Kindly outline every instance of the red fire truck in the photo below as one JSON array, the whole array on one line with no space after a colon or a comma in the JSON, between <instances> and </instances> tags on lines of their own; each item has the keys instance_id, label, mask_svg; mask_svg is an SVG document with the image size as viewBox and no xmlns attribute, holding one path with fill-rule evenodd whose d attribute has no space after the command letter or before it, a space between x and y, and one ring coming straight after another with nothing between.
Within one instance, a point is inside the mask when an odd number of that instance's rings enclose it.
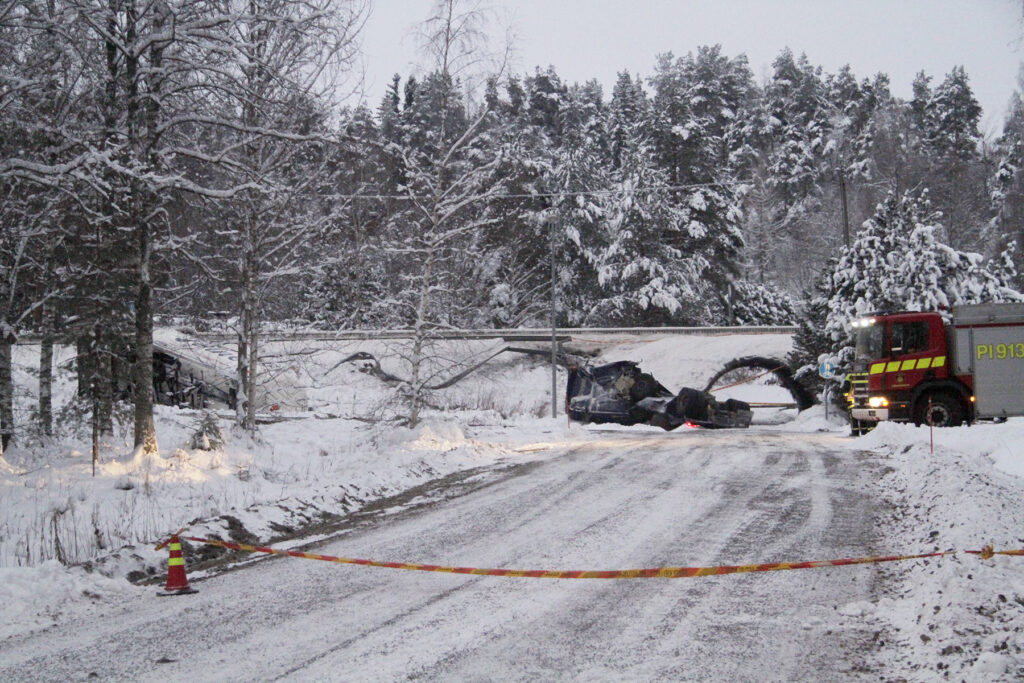
<instances>
[{"instance_id":1,"label":"red fire truck","mask_svg":"<svg viewBox=\"0 0 1024 683\"><path fill-rule=\"evenodd\" d=\"M976 420L1024 415L1024 303L961 306L954 309L949 323L936 312L903 312L870 316L856 323L856 352L853 370L850 376L852 399L851 416L856 434L862 425L889 420L953 427Z\"/></svg>"}]
</instances>

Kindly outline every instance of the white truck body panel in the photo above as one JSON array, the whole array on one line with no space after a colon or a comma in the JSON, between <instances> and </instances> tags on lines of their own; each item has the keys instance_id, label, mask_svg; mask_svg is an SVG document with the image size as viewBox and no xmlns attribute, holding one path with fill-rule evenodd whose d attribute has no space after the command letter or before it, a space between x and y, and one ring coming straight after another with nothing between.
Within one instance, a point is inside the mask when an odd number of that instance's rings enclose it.
<instances>
[{"instance_id":1,"label":"white truck body panel","mask_svg":"<svg viewBox=\"0 0 1024 683\"><path fill-rule=\"evenodd\" d=\"M979 418L1003 417L1024 415L1024 303L985 304L956 307L953 312L952 359L955 374L972 374L974 379L975 416Z\"/></svg>"}]
</instances>

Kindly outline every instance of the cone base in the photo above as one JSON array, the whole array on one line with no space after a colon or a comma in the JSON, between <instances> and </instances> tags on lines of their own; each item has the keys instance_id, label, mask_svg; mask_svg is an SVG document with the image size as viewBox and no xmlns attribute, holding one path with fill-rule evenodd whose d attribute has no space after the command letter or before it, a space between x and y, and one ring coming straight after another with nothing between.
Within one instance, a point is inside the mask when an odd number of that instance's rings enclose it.
<instances>
[{"instance_id":1,"label":"cone base","mask_svg":"<svg viewBox=\"0 0 1024 683\"><path fill-rule=\"evenodd\" d=\"M198 593L198 590L190 587L170 590L158 590L157 595L162 597L169 596L181 595Z\"/></svg>"}]
</instances>

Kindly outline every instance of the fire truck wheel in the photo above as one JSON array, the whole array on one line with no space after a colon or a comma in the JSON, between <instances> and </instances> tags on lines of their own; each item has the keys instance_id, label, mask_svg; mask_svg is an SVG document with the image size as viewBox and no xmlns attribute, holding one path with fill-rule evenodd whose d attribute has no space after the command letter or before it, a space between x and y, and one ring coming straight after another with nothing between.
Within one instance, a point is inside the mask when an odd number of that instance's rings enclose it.
<instances>
[{"instance_id":1,"label":"fire truck wheel","mask_svg":"<svg viewBox=\"0 0 1024 683\"><path fill-rule=\"evenodd\" d=\"M914 425L930 425L938 427L960 426L964 421L965 412L960 400L954 395L947 393L936 393L929 396L922 396L916 405L914 413ZM931 406L929 416L929 401Z\"/></svg>"}]
</instances>

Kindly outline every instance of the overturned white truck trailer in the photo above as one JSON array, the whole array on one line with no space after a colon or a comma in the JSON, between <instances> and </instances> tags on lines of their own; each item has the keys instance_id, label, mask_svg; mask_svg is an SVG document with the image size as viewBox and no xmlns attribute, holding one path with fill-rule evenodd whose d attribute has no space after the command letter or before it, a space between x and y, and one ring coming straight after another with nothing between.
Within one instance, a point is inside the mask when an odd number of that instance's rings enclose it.
<instances>
[{"instance_id":1,"label":"overturned white truck trailer","mask_svg":"<svg viewBox=\"0 0 1024 683\"><path fill-rule=\"evenodd\" d=\"M234 409L238 398L237 357L233 351L172 328L157 328L153 334L154 389L158 403L199 408L217 404ZM256 412L278 411L299 412L308 410L308 399L306 391L285 373L273 373L264 368L257 376L256 397Z\"/></svg>"}]
</instances>

